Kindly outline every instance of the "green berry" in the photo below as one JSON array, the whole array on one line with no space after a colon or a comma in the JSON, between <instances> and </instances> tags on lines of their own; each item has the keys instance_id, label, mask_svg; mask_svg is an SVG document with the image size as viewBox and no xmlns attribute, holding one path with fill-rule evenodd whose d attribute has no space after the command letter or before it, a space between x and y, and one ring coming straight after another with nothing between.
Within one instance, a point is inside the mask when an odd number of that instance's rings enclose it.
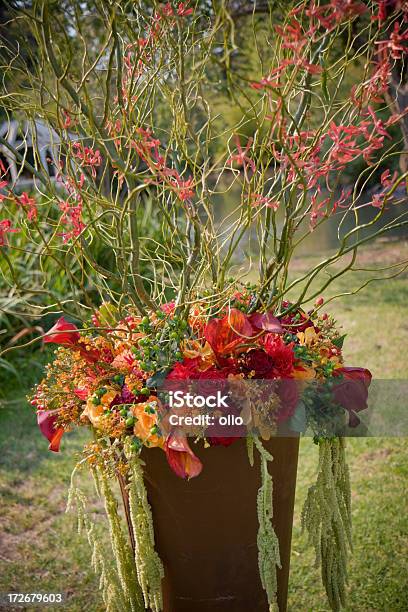
<instances>
[{"instance_id":1,"label":"green berry","mask_svg":"<svg viewBox=\"0 0 408 612\"><path fill-rule=\"evenodd\" d=\"M133 416L132 417L128 417L125 422L126 426L128 427L132 427L134 424L135 420Z\"/></svg>"},{"instance_id":2,"label":"green berry","mask_svg":"<svg viewBox=\"0 0 408 612\"><path fill-rule=\"evenodd\" d=\"M171 332L170 335L170 339L178 339L178 333L176 332Z\"/></svg>"},{"instance_id":3,"label":"green berry","mask_svg":"<svg viewBox=\"0 0 408 612\"><path fill-rule=\"evenodd\" d=\"M98 397L93 397L92 402L95 405L99 405L100 401Z\"/></svg>"},{"instance_id":4,"label":"green berry","mask_svg":"<svg viewBox=\"0 0 408 612\"><path fill-rule=\"evenodd\" d=\"M142 441L138 437L134 437L131 444L133 450L139 452L143 445Z\"/></svg>"},{"instance_id":5,"label":"green berry","mask_svg":"<svg viewBox=\"0 0 408 612\"><path fill-rule=\"evenodd\" d=\"M146 387L144 387L140 390L140 394L144 395L148 395L150 394L150 390Z\"/></svg>"},{"instance_id":6,"label":"green berry","mask_svg":"<svg viewBox=\"0 0 408 612\"><path fill-rule=\"evenodd\" d=\"M121 409L120 411L120 415L125 418L126 416L127 418L127 410L125 409Z\"/></svg>"}]
</instances>

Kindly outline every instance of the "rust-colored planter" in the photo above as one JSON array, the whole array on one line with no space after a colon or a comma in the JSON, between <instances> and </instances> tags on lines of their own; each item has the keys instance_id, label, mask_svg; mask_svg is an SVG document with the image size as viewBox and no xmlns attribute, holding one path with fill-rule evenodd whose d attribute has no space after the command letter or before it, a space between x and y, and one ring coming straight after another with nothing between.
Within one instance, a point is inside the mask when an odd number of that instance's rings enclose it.
<instances>
[{"instance_id":1,"label":"rust-colored planter","mask_svg":"<svg viewBox=\"0 0 408 612\"><path fill-rule=\"evenodd\" d=\"M164 594L164 612L268 612L266 596L261 585L258 571L256 494L260 485L260 468L256 450L254 468L249 465L245 440L241 439L227 448L219 447L203 448L201 444L192 446L204 465L201 475L188 482L181 480L171 472L163 452L156 448L144 453L147 492L152 508L157 549L165 567ZM274 484L274 527L279 539L282 569L278 571L278 602L280 612L285 612L286 606L299 439L277 437L264 444L275 458L270 468Z\"/></svg>"}]
</instances>

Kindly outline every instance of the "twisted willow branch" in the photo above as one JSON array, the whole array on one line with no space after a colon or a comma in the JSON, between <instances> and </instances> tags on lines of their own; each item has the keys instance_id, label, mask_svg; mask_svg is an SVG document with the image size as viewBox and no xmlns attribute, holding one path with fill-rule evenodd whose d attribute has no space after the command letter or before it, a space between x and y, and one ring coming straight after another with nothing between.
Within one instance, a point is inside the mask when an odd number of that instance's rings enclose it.
<instances>
[{"instance_id":1,"label":"twisted willow branch","mask_svg":"<svg viewBox=\"0 0 408 612\"><path fill-rule=\"evenodd\" d=\"M319 466L316 484L309 489L302 513L302 528L307 530L310 542L314 545L316 557L316 566L321 565L322 581L324 585L331 608L337 612L346 604L345 586L347 582L347 566L348 552L352 547L351 508L351 498L349 474L345 456L345 442L343 438L335 438L330 440L326 439L319 440Z\"/></svg>"}]
</instances>

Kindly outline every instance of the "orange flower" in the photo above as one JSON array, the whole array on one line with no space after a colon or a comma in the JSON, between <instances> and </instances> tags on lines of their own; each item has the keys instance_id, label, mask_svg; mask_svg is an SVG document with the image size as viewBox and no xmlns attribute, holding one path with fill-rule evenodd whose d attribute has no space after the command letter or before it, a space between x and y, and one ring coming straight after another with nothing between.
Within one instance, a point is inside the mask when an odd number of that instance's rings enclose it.
<instances>
[{"instance_id":1,"label":"orange flower","mask_svg":"<svg viewBox=\"0 0 408 612\"><path fill-rule=\"evenodd\" d=\"M108 388L107 392L102 395L101 398L101 404L106 408L110 407L110 405L113 401L117 395L117 391L113 389Z\"/></svg>"},{"instance_id":2,"label":"orange flower","mask_svg":"<svg viewBox=\"0 0 408 612\"><path fill-rule=\"evenodd\" d=\"M81 419L85 417L89 419L89 420L95 428L100 428L102 425L102 418L104 413L104 409L101 404L95 406L91 397L87 402L85 409L82 414Z\"/></svg>"},{"instance_id":3,"label":"orange flower","mask_svg":"<svg viewBox=\"0 0 408 612\"><path fill-rule=\"evenodd\" d=\"M190 340L183 343L182 349L183 357L189 359L194 359L198 357L200 358L200 364L198 367L199 370L205 370L212 366L215 362L215 355L211 347L206 341L204 345L196 340Z\"/></svg>"},{"instance_id":4,"label":"orange flower","mask_svg":"<svg viewBox=\"0 0 408 612\"><path fill-rule=\"evenodd\" d=\"M300 345L306 345L308 348L315 344L319 341L319 335L316 331L314 327L311 326L306 328L303 332L298 332L297 335Z\"/></svg>"},{"instance_id":5,"label":"orange flower","mask_svg":"<svg viewBox=\"0 0 408 612\"><path fill-rule=\"evenodd\" d=\"M150 447L164 447L164 438L156 432L157 424L157 398L151 395L146 402L136 404L131 407L131 411L136 420L134 427L134 435L141 439L144 443L147 441Z\"/></svg>"},{"instance_id":6,"label":"orange flower","mask_svg":"<svg viewBox=\"0 0 408 612\"><path fill-rule=\"evenodd\" d=\"M313 367L302 365L302 367L296 368L294 370L292 374L292 377L299 380L307 380L315 378L316 374L316 373Z\"/></svg>"}]
</instances>

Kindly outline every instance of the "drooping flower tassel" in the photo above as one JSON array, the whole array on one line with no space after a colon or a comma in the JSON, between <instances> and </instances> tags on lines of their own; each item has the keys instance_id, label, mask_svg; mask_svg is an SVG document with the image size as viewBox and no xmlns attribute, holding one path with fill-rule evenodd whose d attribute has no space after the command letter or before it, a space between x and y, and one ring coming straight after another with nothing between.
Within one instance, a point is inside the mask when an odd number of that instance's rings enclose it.
<instances>
[{"instance_id":1,"label":"drooping flower tassel","mask_svg":"<svg viewBox=\"0 0 408 612\"><path fill-rule=\"evenodd\" d=\"M129 466L129 507L135 542L135 561L137 570L138 580L142 590L146 607L153 612L159 612L163 609L161 583L164 576L164 570L160 558L155 549L153 520L144 483L142 463L138 456L132 450L130 444L126 444L125 451Z\"/></svg>"},{"instance_id":2,"label":"drooping flower tassel","mask_svg":"<svg viewBox=\"0 0 408 612\"><path fill-rule=\"evenodd\" d=\"M352 550L351 515L351 498L349 472L345 457L345 442L343 438L319 439L319 465L316 483L309 489L302 513L302 528L307 530L310 543L314 546L316 557L316 566L321 565L322 582L325 588L331 609L337 612L346 604L347 565L349 549Z\"/></svg>"},{"instance_id":3,"label":"drooping flower tassel","mask_svg":"<svg viewBox=\"0 0 408 612\"><path fill-rule=\"evenodd\" d=\"M118 575L126 604L124 610L131 612L141 612L145 610L142 594L138 582L135 565L131 548L123 532L120 516L118 510L118 504L110 484L108 475L102 466L98 466L93 470L94 476L97 480L97 489L100 489L105 505L106 514L108 519L112 549Z\"/></svg>"},{"instance_id":4,"label":"drooping flower tassel","mask_svg":"<svg viewBox=\"0 0 408 612\"><path fill-rule=\"evenodd\" d=\"M78 519L78 533L80 534L85 531L92 553L91 561L93 569L100 579L99 584L106 612L121 612L128 609L126 598L122 590L118 574L115 568L106 560L110 558L103 549L97 532L95 523L87 509L87 500L85 496L75 483L76 467L71 475L71 483L68 496L67 508L67 512L76 507Z\"/></svg>"},{"instance_id":5,"label":"drooping flower tassel","mask_svg":"<svg viewBox=\"0 0 408 612\"><path fill-rule=\"evenodd\" d=\"M258 492L257 501L257 508L259 527L257 540L258 550L258 560L261 583L266 593L271 612L277 609L276 595L277 593L277 578L276 567L281 567L279 548L279 541L272 525L273 511L273 482L268 470L268 463L273 461L273 457L264 447L258 438L254 437L254 442L260 455L261 469L261 486Z\"/></svg>"}]
</instances>

